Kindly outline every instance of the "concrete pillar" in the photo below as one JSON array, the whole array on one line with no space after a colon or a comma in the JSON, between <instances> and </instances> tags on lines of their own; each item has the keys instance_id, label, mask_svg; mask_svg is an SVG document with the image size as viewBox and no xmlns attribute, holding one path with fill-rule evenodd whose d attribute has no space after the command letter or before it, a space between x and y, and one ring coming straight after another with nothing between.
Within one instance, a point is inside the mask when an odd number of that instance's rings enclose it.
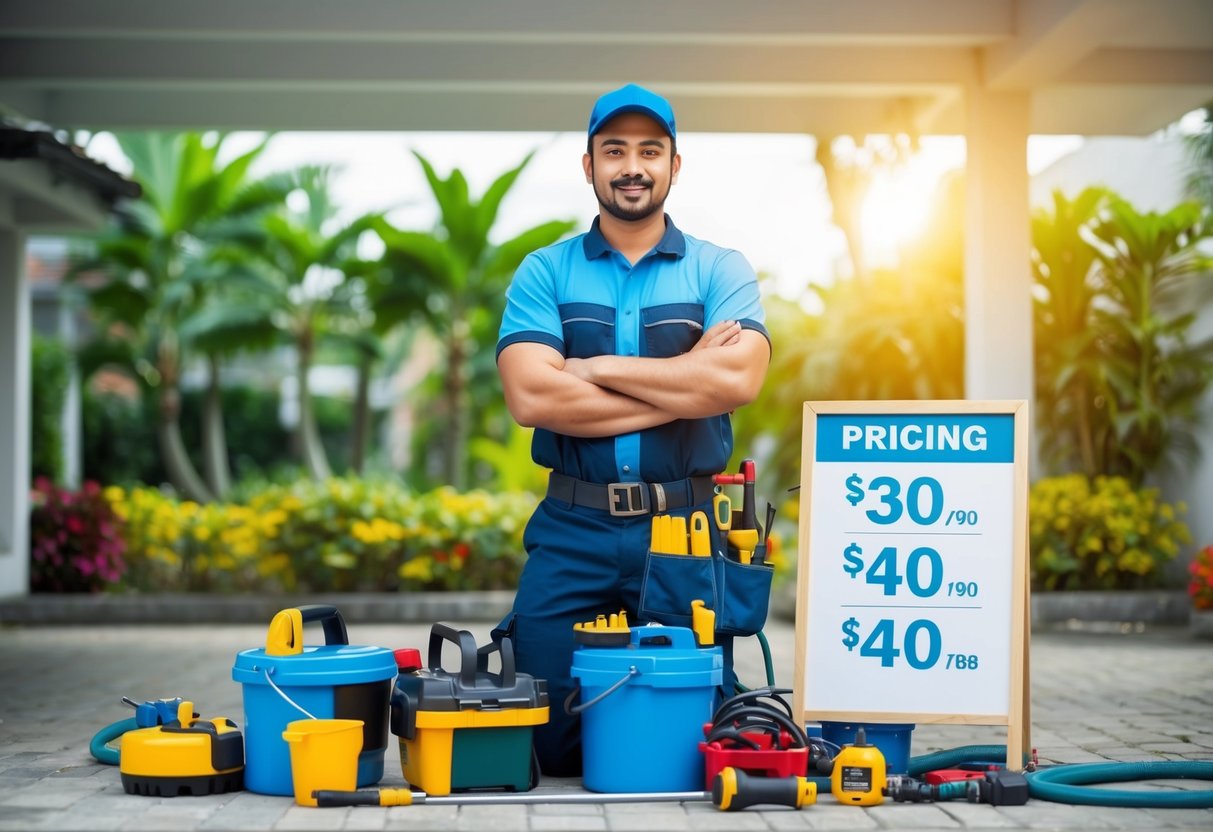
<instances>
[{"instance_id":1,"label":"concrete pillar","mask_svg":"<svg viewBox=\"0 0 1213 832\"><path fill-rule=\"evenodd\" d=\"M1032 310L1031 296L1029 182L1026 159L1028 131L1029 97L1027 93L993 93L973 87L967 93L967 145L965 267L966 330L965 381L966 398L973 400L1031 399L1033 387Z\"/></svg>"},{"instance_id":2,"label":"concrete pillar","mask_svg":"<svg viewBox=\"0 0 1213 832\"><path fill-rule=\"evenodd\" d=\"M83 445L82 428L82 394L80 376L75 358L70 363L67 378L67 387L61 419L61 430L63 459L60 480L64 487L77 490L81 485ZM77 329L72 307L60 296L58 333L63 342L73 353L78 345Z\"/></svg>"},{"instance_id":3,"label":"concrete pillar","mask_svg":"<svg viewBox=\"0 0 1213 832\"><path fill-rule=\"evenodd\" d=\"M24 268L25 234L0 223L0 469L12 474L0 477L0 596L26 594L28 590L29 566L28 536L30 415L29 404L30 306Z\"/></svg>"}]
</instances>

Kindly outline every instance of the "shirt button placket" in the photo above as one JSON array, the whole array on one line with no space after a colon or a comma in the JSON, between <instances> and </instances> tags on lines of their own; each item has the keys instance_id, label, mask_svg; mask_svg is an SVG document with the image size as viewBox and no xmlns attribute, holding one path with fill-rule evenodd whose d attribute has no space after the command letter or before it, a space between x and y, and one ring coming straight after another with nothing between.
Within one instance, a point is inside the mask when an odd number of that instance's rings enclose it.
<instances>
[{"instance_id":1,"label":"shirt button placket","mask_svg":"<svg viewBox=\"0 0 1213 832\"><path fill-rule=\"evenodd\" d=\"M639 340L642 329L640 319L641 276L638 272L639 263L623 272L621 281L620 306L622 312L617 329L617 344L618 354L624 356L639 356ZM616 455L616 463L622 475L633 475L626 478L634 480L634 472L640 471L639 462L640 442L638 433L631 433L617 437L615 445Z\"/></svg>"}]
</instances>

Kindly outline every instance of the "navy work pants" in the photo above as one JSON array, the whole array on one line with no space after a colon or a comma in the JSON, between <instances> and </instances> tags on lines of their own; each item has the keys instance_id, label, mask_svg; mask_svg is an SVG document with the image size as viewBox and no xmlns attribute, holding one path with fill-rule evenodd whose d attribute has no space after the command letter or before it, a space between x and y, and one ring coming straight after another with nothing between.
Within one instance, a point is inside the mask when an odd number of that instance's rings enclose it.
<instances>
[{"instance_id":1,"label":"navy work pants","mask_svg":"<svg viewBox=\"0 0 1213 832\"><path fill-rule=\"evenodd\" d=\"M577 684L569 675L575 645L573 624L593 621L598 616L626 611L630 626L648 623L637 619L643 570L651 533L651 515L616 517L603 510L581 507L547 497L539 505L527 525L523 538L527 556L512 611L494 632L494 637L512 635L517 669L549 684L550 722L535 727L534 740L540 769L544 775L562 777L579 776L582 772L580 718L566 713L563 705ZM732 638L716 637L725 658L721 695L733 693ZM699 508L712 515L709 503L675 512L682 515Z\"/></svg>"}]
</instances>

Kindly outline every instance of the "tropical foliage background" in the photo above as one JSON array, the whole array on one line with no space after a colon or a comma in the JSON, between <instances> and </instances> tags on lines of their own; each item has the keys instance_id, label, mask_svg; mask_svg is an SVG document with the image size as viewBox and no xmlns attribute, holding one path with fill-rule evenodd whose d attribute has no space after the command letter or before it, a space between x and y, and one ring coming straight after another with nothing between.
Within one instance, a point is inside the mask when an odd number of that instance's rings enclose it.
<instances>
[{"instance_id":1,"label":"tropical foliage background","mask_svg":"<svg viewBox=\"0 0 1213 832\"><path fill-rule=\"evenodd\" d=\"M249 173L273 136L235 154L220 133L143 133L116 136L145 195L94 239L80 241L69 279L77 304L88 315L90 336L73 356L52 341L37 344L36 413L56 412L74 361L84 394L84 477L95 484L75 501L54 484L62 467L53 420L35 424L36 528L54 528L52 513L91 505L122 536L120 577L100 583L94 574L74 587L232 591L314 588L437 589L509 587L522 561L520 528L544 485L544 473L530 461L528 434L504 410L493 347L510 274L527 253L575 231L575 222L555 217L504 241L493 232L502 202L531 159L529 154L476 195L459 168L444 173L415 153L439 219L431 228L399 228L380 213L344 219L332 197L333 168L310 165L255 177ZM1193 336L1198 313L1209 301L1212 160L1208 131L1192 139L1191 199L1164 212L1141 212L1106 188L1055 199L1032 217L1037 435L1044 471L1033 487L1033 581L1040 588L1126 588L1161 584L1189 539L1181 517L1187 506L1160 501L1157 480L1192 460L1203 398L1211 381L1210 340ZM902 247L896 267L866 264L857 207L875 175L904 164L916 150L910 140L864 156L817 143L837 225L851 242L851 271L795 302L767 292L766 307L775 356L761 398L734 415L736 456L756 459L760 493L776 507L775 538L794 551L802 402L813 399L948 399L964 397L963 179L954 173L939 187L924 233ZM319 396L309 383L317 367L347 367L353 389L344 397ZM408 448L391 448L384 419L407 415ZM276 382L293 379L295 412L283 421ZM392 410L375 407L371 392L394 381Z\"/></svg>"}]
</instances>

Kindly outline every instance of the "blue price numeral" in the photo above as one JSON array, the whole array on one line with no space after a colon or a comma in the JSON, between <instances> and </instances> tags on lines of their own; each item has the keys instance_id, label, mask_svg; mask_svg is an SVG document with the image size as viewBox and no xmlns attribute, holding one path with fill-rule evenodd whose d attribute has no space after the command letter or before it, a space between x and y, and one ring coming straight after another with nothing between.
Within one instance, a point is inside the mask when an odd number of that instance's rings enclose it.
<instances>
[{"instance_id":1,"label":"blue price numeral","mask_svg":"<svg viewBox=\"0 0 1213 832\"><path fill-rule=\"evenodd\" d=\"M915 596L924 598L934 596L942 586L943 574L942 559L937 551L929 547L920 547L912 551L907 560L905 579L898 573L895 547L885 547L865 572L866 583L882 585L884 596L892 596L896 594L897 588L903 581L908 581L907 586ZM920 569L924 559L929 568L929 576L924 584Z\"/></svg>"},{"instance_id":2,"label":"blue price numeral","mask_svg":"<svg viewBox=\"0 0 1213 832\"><path fill-rule=\"evenodd\" d=\"M904 504L901 498L901 487L898 479L888 476L880 476L872 480L868 490L880 492L879 498L885 511L871 509L866 512L867 517L874 523L881 525L893 524L906 512L917 525L931 525L939 519L943 511L943 498L942 487L936 478L925 476L918 477L911 481L907 489ZM921 500L924 488L929 499L924 511Z\"/></svg>"},{"instance_id":3,"label":"blue price numeral","mask_svg":"<svg viewBox=\"0 0 1213 832\"><path fill-rule=\"evenodd\" d=\"M865 657L880 658L882 667L893 667L896 659L904 653L906 662L915 670L926 670L932 668L939 660L941 653L941 635L938 626L932 621L925 619L918 619L910 623L906 629L901 649L895 646L894 622L890 619L880 619L860 648L860 655ZM920 633L925 633L927 640L925 657L920 650L919 637Z\"/></svg>"}]
</instances>

